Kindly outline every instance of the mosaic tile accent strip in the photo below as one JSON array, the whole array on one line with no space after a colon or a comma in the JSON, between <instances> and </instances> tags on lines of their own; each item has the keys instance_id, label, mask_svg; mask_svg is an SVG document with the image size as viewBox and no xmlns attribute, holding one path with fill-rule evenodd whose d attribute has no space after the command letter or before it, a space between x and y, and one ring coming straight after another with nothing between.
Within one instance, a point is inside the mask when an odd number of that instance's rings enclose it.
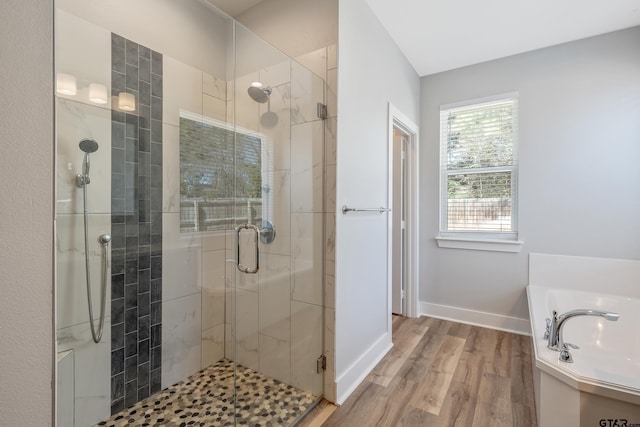
<instances>
[{"instance_id":1,"label":"mosaic tile accent strip","mask_svg":"<svg viewBox=\"0 0 640 427\"><path fill-rule=\"evenodd\" d=\"M127 112L112 108L112 183L111 206L112 238L112 288L111 395L111 413L115 414L160 390L161 379L162 221L162 55L116 34L112 34L111 61L112 96L117 97L122 91L135 95L135 111Z\"/></svg>"},{"instance_id":2,"label":"mosaic tile accent strip","mask_svg":"<svg viewBox=\"0 0 640 427\"><path fill-rule=\"evenodd\" d=\"M198 426L225 426L242 425L275 427L280 426L290 426L302 416L318 399L317 397L237 364L236 392L238 397L237 411L234 417L234 362L225 358L210 367L163 391L140 402L133 407L113 416L97 425L110 427L167 425L172 426L193 425Z\"/></svg>"}]
</instances>

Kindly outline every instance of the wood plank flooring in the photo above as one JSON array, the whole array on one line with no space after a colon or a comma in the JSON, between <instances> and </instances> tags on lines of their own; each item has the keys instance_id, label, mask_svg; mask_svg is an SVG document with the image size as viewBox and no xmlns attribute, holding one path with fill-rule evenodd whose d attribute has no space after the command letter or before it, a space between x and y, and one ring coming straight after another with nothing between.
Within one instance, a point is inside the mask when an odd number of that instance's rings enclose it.
<instances>
[{"instance_id":1,"label":"wood plank flooring","mask_svg":"<svg viewBox=\"0 0 640 427\"><path fill-rule=\"evenodd\" d=\"M532 373L530 337L482 328L433 318L423 317L416 319L393 316L393 348L346 401L342 406L338 407L326 401L321 402L299 425L300 427L361 426L442 426L479 427L494 426L523 427L536 426Z\"/></svg>"}]
</instances>

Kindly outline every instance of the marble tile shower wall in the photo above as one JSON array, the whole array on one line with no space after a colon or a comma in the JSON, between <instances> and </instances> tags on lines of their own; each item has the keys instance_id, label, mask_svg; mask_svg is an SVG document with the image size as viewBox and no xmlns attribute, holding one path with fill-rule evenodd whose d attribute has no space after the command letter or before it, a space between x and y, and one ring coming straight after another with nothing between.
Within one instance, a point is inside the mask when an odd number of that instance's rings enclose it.
<instances>
[{"instance_id":1,"label":"marble tile shower wall","mask_svg":"<svg viewBox=\"0 0 640 427\"><path fill-rule=\"evenodd\" d=\"M111 225L112 229L111 312L111 414L116 413L161 390L162 340L162 253L163 147L162 121L163 111L163 58L161 54L116 34L112 34L111 56L112 66L111 77L112 97L124 92L131 93L136 98L136 111L131 113L112 109L112 148Z\"/></svg>"},{"instance_id":2,"label":"marble tile shower wall","mask_svg":"<svg viewBox=\"0 0 640 427\"><path fill-rule=\"evenodd\" d=\"M164 76L163 147L163 272L162 389L171 386L224 357L224 326L225 234L180 233L180 113L188 113L190 117L204 117L226 122L227 98L227 81L165 55L163 68Z\"/></svg>"}]
</instances>

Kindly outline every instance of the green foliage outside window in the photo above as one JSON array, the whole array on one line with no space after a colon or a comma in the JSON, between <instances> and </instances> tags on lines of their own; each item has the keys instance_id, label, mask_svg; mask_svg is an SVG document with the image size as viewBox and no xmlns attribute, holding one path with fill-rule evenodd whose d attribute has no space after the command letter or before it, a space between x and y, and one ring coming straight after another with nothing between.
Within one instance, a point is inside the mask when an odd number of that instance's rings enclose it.
<instances>
[{"instance_id":1,"label":"green foliage outside window","mask_svg":"<svg viewBox=\"0 0 640 427\"><path fill-rule=\"evenodd\" d=\"M180 118L180 192L182 198L201 198L209 200L234 197L243 198L255 198L261 196L261 140L257 137L239 133L235 135L234 145L234 131L187 119Z\"/></svg>"},{"instance_id":2,"label":"green foliage outside window","mask_svg":"<svg viewBox=\"0 0 640 427\"><path fill-rule=\"evenodd\" d=\"M449 113L447 119L447 164L448 176L447 189L449 198L490 198L511 197L511 172L464 173L475 169L479 169L509 166L513 165L513 140L514 136L513 121L513 106L510 102L498 104L492 108L469 108L462 110L454 110Z\"/></svg>"},{"instance_id":3,"label":"green foliage outside window","mask_svg":"<svg viewBox=\"0 0 640 427\"><path fill-rule=\"evenodd\" d=\"M221 127L180 117L180 177L181 231L202 231L230 229L235 218L245 216L244 222L260 216L262 189L262 142L259 137L241 133ZM253 206L250 215L246 210L247 202Z\"/></svg>"}]
</instances>

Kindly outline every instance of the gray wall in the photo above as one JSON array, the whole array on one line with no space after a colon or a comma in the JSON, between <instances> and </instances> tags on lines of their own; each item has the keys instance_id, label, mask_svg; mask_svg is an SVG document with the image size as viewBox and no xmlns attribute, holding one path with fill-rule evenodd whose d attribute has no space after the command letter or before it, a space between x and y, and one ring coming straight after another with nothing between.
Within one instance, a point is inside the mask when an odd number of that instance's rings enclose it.
<instances>
[{"instance_id":1,"label":"gray wall","mask_svg":"<svg viewBox=\"0 0 640 427\"><path fill-rule=\"evenodd\" d=\"M341 0L339 7L339 40L337 173L336 206L369 207L386 206L388 202L388 103L390 102L412 121L417 122L419 117L419 77L364 0ZM377 357L382 355L385 343L391 344L390 313L388 302L387 273L387 215L360 213L344 215L338 209L336 220L336 373L338 384L338 402L348 393L351 386L372 368Z\"/></svg>"},{"instance_id":2,"label":"gray wall","mask_svg":"<svg viewBox=\"0 0 640 427\"><path fill-rule=\"evenodd\" d=\"M2 149L0 160L0 238L0 270L2 274L0 310L0 426L45 426L52 423L53 326L53 146L53 5L51 0L5 0L0 3L0 87L2 98L0 105L0 142Z\"/></svg>"},{"instance_id":3,"label":"gray wall","mask_svg":"<svg viewBox=\"0 0 640 427\"><path fill-rule=\"evenodd\" d=\"M527 319L525 288L528 275L528 253L533 252L614 258L640 259L640 68L640 27L621 31L424 77L421 81L421 153L420 214L421 218L420 277L420 301ZM520 94L519 177L519 206L520 240L524 241L522 252L518 254L437 248L434 238L438 233L439 201L439 105L444 104L518 90Z\"/></svg>"}]
</instances>

